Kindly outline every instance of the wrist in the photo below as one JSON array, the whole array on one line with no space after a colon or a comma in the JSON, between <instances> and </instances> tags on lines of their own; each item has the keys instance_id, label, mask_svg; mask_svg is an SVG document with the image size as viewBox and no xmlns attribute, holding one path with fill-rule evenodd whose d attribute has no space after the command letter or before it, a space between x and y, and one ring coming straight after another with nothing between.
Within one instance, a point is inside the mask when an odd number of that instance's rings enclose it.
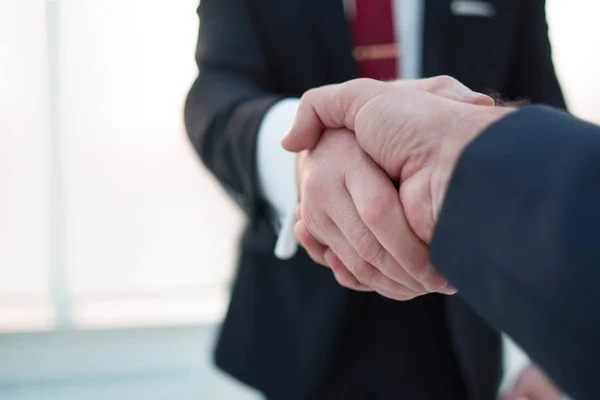
<instances>
[{"instance_id":1,"label":"wrist","mask_svg":"<svg viewBox=\"0 0 600 400\"><path fill-rule=\"evenodd\" d=\"M466 105L460 113L451 115L448 120L448 132L440 150L438 163L438 167L432 175L432 199L434 226L437 222L453 171L458 163L462 154L469 144L472 142L488 128L497 121L505 117L516 110L514 108Z\"/></svg>"},{"instance_id":2,"label":"wrist","mask_svg":"<svg viewBox=\"0 0 600 400\"><path fill-rule=\"evenodd\" d=\"M453 131L449 135L453 140L453 142L457 145L454 163L457 163L460 156L466 147L489 127L497 121L503 118L514 111L515 108L501 107L477 106L467 105L458 116L454 115L451 119L450 129Z\"/></svg>"},{"instance_id":3,"label":"wrist","mask_svg":"<svg viewBox=\"0 0 600 400\"><path fill-rule=\"evenodd\" d=\"M477 137L483 133L486 129L499 120L505 117L516 110L515 108L505 107L478 107L480 112L476 113L477 118L474 119L473 124L471 128L472 134L469 141L464 145L463 150L469 144Z\"/></svg>"}]
</instances>

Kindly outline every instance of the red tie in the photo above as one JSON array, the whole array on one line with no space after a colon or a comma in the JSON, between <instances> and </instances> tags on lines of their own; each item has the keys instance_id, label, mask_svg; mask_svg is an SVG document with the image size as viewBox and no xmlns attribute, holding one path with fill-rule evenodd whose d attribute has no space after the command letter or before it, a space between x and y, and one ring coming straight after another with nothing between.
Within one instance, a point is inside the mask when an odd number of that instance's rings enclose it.
<instances>
[{"instance_id":1,"label":"red tie","mask_svg":"<svg viewBox=\"0 0 600 400\"><path fill-rule=\"evenodd\" d=\"M393 80L398 78L398 48L395 37L392 4L393 0L355 0L354 14L350 16L354 45L353 56L357 63L359 76L381 80Z\"/></svg>"}]
</instances>

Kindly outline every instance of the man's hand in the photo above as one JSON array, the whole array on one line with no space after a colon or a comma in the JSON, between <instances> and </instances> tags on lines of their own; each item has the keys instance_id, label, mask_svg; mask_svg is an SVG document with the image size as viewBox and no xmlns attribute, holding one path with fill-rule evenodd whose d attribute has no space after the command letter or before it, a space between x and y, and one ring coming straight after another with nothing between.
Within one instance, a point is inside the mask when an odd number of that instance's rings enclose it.
<instances>
[{"instance_id":1,"label":"man's hand","mask_svg":"<svg viewBox=\"0 0 600 400\"><path fill-rule=\"evenodd\" d=\"M289 151L298 151L315 147L324 129L343 127L355 132L359 146L394 180L401 181L400 196L410 227L426 244L430 241L452 171L464 147L490 124L512 110L503 108L489 107L494 101L488 97L470 92L474 99L471 104L438 95L448 93L461 93L459 87L467 89L455 80L448 77L439 77L426 80L384 83L366 78L311 90L303 96L294 125L282 144ZM398 247L399 237L393 237L393 229L383 223L388 210L372 208L368 211L374 214L365 224L381 242L394 243ZM418 269L408 271L420 282L424 272ZM454 97L458 100L470 96L463 93Z\"/></svg>"},{"instance_id":2,"label":"man's hand","mask_svg":"<svg viewBox=\"0 0 600 400\"><path fill-rule=\"evenodd\" d=\"M381 193L377 187L358 193L367 198L357 210L367 230L375 237L366 243L378 242L397 262L402 271L378 270L391 279L399 278L401 272L406 272L430 292L451 293L455 291L430 264L410 262L414 255L411 245L405 245L407 238L415 234L426 244L430 239L452 169L463 147L486 125L500 113L493 106L495 101L487 96L473 92L452 78L441 77L423 80L385 83L367 79L362 79L312 90L303 96L295 122L289 134L283 141L283 146L292 152L315 148L326 128L347 128L355 133L358 144L393 180L402 182L400 188L401 209L406 217L400 220L388 218L399 211L377 196ZM296 226L296 234L302 244L313 252L325 254L325 245L331 244L324 238L315 239L315 228L302 219ZM360 269L360 289L371 288L370 269L365 275ZM362 250L368 261L381 253ZM346 263L332 258L326 262L335 269L335 265ZM486 118L488 109L494 115ZM369 263L378 269L378 263Z\"/></svg>"},{"instance_id":3,"label":"man's hand","mask_svg":"<svg viewBox=\"0 0 600 400\"><path fill-rule=\"evenodd\" d=\"M429 264L427 247L417 238L408 225L395 187L389 178L358 145L355 134L345 129L327 131L313 150L300 152L297 157L297 170L300 198L298 221L295 232L300 242L316 262L330 266L341 285L357 290L374 290L387 297L406 301L429 291L409 274L407 270L429 271L431 279L435 279L430 286L445 293L454 293L445 287L447 282ZM386 231L394 232L393 241L381 242L367 227L364 221L376 224ZM385 217L377 222L373 218L380 215L376 210L386 210Z\"/></svg>"},{"instance_id":4,"label":"man's hand","mask_svg":"<svg viewBox=\"0 0 600 400\"><path fill-rule=\"evenodd\" d=\"M504 400L561 400L563 397L559 390L555 387L549 379L537 366L529 365L522 373L515 385L503 399Z\"/></svg>"}]
</instances>

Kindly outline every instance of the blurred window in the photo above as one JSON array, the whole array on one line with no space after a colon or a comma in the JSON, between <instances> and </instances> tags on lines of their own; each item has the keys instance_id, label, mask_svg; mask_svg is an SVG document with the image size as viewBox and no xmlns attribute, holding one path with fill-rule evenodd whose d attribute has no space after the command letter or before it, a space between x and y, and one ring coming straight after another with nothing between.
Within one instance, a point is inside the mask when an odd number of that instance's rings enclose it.
<instances>
[{"instance_id":1,"label":"blurred window","mask_svg":"<svg viewBox=\"0 0 600 400\"><path fill-rule=\"evenodd\" d=\"M185 133L181 114L185 96L197 72L193 57L197 31L196 0L181 0L176 2L119 0L79 1L1 0L0 9L0 105L3 117L0 121L0 325L1 331L50 329L58 323L76 327L100 327L208 322L219 321L226 307L228 287L236 254L235 241L242 217L198 161Z\"/></svg>"},{"instance_id":2,"label":"blurred window","mask_svg":"<svg viewBox=\"0 0 600 400\"><path fill-rule=\"evenodd\" d=\"M236 254L236 239L243 218L200 164L185 135L181 113L187 91L197 72L193 61L198 23L196 14L197 0L119 0L85 1L1 0L0 5L0 331L45 330L59 326L80 328L178 324L219 321L224 312ZM556 64L572 110L578 115L600 122L597 110L600 103L600 28L594 19L600 14L600 3L587 0L548 0L548 14Z\"/></svg>"}]
</instances>

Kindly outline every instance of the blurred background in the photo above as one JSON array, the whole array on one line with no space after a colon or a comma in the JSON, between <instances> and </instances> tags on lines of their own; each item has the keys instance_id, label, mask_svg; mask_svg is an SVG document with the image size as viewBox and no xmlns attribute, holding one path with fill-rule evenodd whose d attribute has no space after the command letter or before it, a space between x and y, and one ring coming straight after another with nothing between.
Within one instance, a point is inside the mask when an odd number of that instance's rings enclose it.
<instances>
[{"instance_id":1,"label":"blurred background","mask_svg":"<svg viewBox=\"0 0 600 400\"><path fill-rule=\"evenodd\" d=\"M226 309L242 216L203 168L184 134L182 111L185 95L197 73L194 58L198 21L195 11L198 0L161 1L157 0L0 0L0 399L258 399L256 394L218 373L210 364L213 338ZM547 9L555 62L572 113L600 124L600 27L597 22L600 6L596 0L548 0Z\"/></svg>"}]
</instances>

